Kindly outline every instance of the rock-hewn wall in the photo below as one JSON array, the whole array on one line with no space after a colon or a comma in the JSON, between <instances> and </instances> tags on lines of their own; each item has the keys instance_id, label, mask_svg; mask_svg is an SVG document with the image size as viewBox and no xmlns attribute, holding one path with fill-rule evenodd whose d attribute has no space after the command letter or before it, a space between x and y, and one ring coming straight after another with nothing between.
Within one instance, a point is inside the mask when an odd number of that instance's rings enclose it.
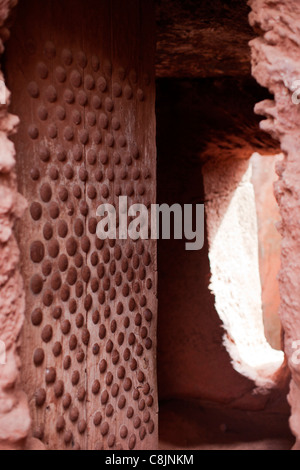
<instances>
[{"instance_id":1,"label":"rock-hewn wall","mask_svg":"<svg viewBox=\"0 0 300 470\"><path fill-rule=\"evenodd\" d=\"M262 128L280 141L284 156L284 160L277 165L279 180L276 184L275 191L281 212L282 221L279 228L283 238L282 243L281 268L279 277L281 296L280 314L285 334L285 349L292 374L292 379L289 397L292 413L290 422L291 428L297 439L296 448L300 449L300 371L299 358L300 322L300 291L299 287L300 273L300 227L299 223L300 211L300 188L299 184L300 172L300 159L299 155L300 145L300 107L292 97L297 85L296 81L300 79L300 3L296 0L251 0L249 3L253 10L250 16L250 23L260 36L251 42L253 75L262 86L267 87L274 96L274 101L265 101L257 105L256 111L268 118L261 123Z\"/></svg>"},{"instance_id":2,"label":"rock-hewn wall","mask_svg":"<svg viewBox=\"0 0 300 470\"><path fill-rule=\"evenodd\" d=\"M26 206L25 200L17 193L15 169L15 149L8 137L15 132L18 124L18 118L9 114L7 110L10 98L8 90L5 89L6 105L0 105L0 336L1 346L5 345L6 354L2 353L0 369L0 450L7 449L18 449L23 447L30 427L30 420L26 395L22 392L20 381L19 339L20 332L22 328L25 302L23 284L19 269L19 250L13 232L13 228L17 220L21 217ZM14 0L0 0L0 54L4 51L4 41L9 37L9 32L5 25L11 8L18 3ZM0 87L4 86L4 77L0 71Z\"/></svg>"}]
</instances>

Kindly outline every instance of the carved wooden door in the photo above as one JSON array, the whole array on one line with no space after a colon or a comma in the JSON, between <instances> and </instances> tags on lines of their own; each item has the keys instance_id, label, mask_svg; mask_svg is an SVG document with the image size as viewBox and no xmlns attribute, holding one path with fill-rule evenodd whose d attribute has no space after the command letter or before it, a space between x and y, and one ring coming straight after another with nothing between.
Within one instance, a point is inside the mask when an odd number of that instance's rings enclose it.
<instances>
[{"instance_id":1,"label":"carved wooden door","mask_svg":"<svg viewBox=\"0 0 300 470\"><path fill-rule=\"evenodd\" d=\"M20 117L19 131L15 139L19 190L28 200L28 209L17 229L20 246L26 297L26 315L22 340L22 378L29 400L32 415L34 436L42 440L48 449L157 449L156 324L156 243L152 241L112 240L101 241L96 234L97 219L96 210L100 204L109 203L118 208L119 196L128 196L128 204L143 203L149 207L156 197L155 95L153 6L150 0L21 0L19 4L7 49L5 65L9 88L12 92L12 112Z\"/></svg>"}]
</instances>

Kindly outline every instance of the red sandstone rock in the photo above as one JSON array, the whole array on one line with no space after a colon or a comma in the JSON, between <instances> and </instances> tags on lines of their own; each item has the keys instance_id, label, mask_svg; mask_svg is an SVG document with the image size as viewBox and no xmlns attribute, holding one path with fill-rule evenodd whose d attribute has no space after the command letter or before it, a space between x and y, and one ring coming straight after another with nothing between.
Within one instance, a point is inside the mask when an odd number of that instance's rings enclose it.
<instances>
[{"instance_id":1,"label":"red sandstone rock","mask_svg":"<svg viewBox=\"0 0 300 470\"><path fill-rule=\"evenodd\" d=\"M256 110L259 114L266 116L267 120L263 121L261 127L279 140L284 154L284 161L276 166L279 177L275 192L280 208L282 220L279 228L282 238L281 270L279 276L281 299L280 316L284 331L285 349L292 375L292 379L289 397L292 413L290 421L291 428L297 439L296 448L300 448L300 409L299 366L294 360L294 342L299 341L300 333L299 311L300 307L300 293L298 283L300 274L299 233L299 177L300 173L299 154L299 129L300 123L299 106L293 103L294 82L299 79L299 59L300 31L299 27L300 9L299 1L291 0L278 0L271 2L264 0L249 0L252 11L250 15L250 23L261 36L251 42L252 54L252 67L253 75L262 86L267 87L274 96L274 101L265 101L257 105Z\"/></svg>"},{"instance_id":2,"label":"red sandstone rock","mask_svg":"<svg viewBox=\"0 0 300 470\"><path fill-rule=\"evenodd\" d=\"M0 340L5 343L6 353L6 365L0 365L0 449L17 449L21 447L28 434L31 424L26 396L21 390L20 379L19 338L24 319L25 298L23 286L23 280L19 272L19 250L13 234L13 228L16 222L22 215L26 206L25 200L18 195L14 170L15 162L15 154L14 145L8 138L11 134L15 133L18 122L18 118L7 113L7 107L11 98L7 91L7 105L0 105L0 235ZM7 31L3 26L8 16L10 8L17 3L13 1L3 0L0 6L0 36L7 38ZM3 44L0 40L0 47L3 52ZM0 79L4 79L2 73Z\"/></svg>"}]
</instances>

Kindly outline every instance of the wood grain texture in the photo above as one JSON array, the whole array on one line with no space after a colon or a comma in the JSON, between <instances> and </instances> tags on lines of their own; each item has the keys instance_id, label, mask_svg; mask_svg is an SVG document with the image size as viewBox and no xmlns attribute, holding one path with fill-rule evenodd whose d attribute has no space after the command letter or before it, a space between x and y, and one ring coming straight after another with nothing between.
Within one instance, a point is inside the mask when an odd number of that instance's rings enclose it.
<instances>
[{"instance_id":1,"label":"wood grain texture","mask_svg":"<svg viewBox=\"0 0 300 470\"><path fill-rule=\"evenodd\" d=\"M152 241L100 241L96 235L96 209L101 203L118 204L119 195L128 196L128 203L156 203L155 96L154 65L154 8L150 0L86 0L43 1L31 0L20 4L7 54L6 66L10 88L13 94L13 111L21 117L20 130L16 139L19 189L29 202L29 208L18 228L26 293L26 321L23 334L22 357L22 377L29 399L33 421L33 434L50 449L157 449L156 322L156 243Z\"/></svg>"}]
</instances>

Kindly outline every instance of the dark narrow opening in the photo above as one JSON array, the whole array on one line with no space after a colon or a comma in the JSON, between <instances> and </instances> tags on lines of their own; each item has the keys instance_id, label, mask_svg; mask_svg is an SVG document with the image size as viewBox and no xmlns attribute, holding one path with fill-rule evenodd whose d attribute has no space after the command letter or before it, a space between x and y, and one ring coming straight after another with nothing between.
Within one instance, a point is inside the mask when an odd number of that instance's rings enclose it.
<instances>
[{"instance_id":1,"label":"dark narrow opening","mask_svg":"<svg viewBox=\"0 0 300 470\"><path fill-rule=\"evenodd\" d=\"M186 252L184 240L158 240L158 384L160 404L160 440L163 448L239 448L246 445L250 448L263 448L268 445L290 449L292 441L288 423L289 410L286 400L287 389L282 385L266 394L253 394L254 382L235 370L230 355L223 344L224 328L215 305L215 297L210 290L211 272L206 226L205 244L201 251ZM196 204L207 203L205 192L203 171L209 159L217 157L226 161L250 158L252 149L257 151L261 146L262 155L269 145L275 145L258 130L259 119L253 113L254 104L267 96L251 77L237 78L227 78L220 79L182 79L162 78L157 80L158 204ZM277 149L268 149L275 154Z\"/></svg>"}]
</instances>

